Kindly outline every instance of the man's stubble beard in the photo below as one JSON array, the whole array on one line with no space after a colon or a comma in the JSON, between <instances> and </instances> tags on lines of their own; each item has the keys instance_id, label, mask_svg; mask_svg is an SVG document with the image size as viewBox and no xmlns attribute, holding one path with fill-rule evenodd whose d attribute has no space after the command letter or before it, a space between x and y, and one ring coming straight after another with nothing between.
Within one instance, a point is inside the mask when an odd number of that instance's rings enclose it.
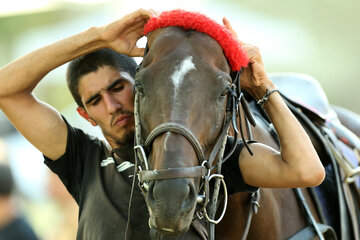
<instances>
[{"instance_id":1,"label":"man's stubble beard","mask_svg":"<svg viewBox=\"0 0 360 240\"><path fill-rule=\"evenodd\" d=\"M133 128L131 129L126 130L121 138L117 138L116 141L117 144L121 146L124 145L133 145L134 143L134 136L135 132Z\"/></svg>"},{"instance_id":2,"label":"man's stubble beard","mask_svg":"<svg viewBox=\"0 0 360 240\"><path fill-rule=\"evenodd\" d=\"M104 131L104 129L102 129L103 134L107 140L112 142L117 145L111 147L114 147L112 148L120 147L126 145L133 145L134 143L135 126L127 125L129 126L125 126L120 133L115 134L109 131Z\"/></svg>"}]
</instances>

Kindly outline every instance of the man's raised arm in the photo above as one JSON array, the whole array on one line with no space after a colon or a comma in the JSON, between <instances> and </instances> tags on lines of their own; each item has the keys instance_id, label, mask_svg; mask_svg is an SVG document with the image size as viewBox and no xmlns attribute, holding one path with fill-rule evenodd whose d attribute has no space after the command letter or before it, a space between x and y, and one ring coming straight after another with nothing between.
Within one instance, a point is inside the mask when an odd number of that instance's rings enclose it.
<instances>
[{"instance_id":1,"label":"man's raised arm","mask_svg":"<svg viewBox=\"0 0 360 240\"><path fill-rule=\"evenodd\" d=\"M51 159L56 160L64 154L66 146L67 136L67 132L66 125L57 110L45 103L40 101L33 96L32 92L41 79L52 70L73 59L101 48L110 48L121 53L131 56L141 56L143 53L143 49L136 47L136 42L142 35L143 27L153 12L145 10L139 10L121 18L121 19L101 27L93 27L85 31L34 51L12 62L0 69L0 108L19 131L38 149L45 155Z\"/></svg>"}]
</instances>

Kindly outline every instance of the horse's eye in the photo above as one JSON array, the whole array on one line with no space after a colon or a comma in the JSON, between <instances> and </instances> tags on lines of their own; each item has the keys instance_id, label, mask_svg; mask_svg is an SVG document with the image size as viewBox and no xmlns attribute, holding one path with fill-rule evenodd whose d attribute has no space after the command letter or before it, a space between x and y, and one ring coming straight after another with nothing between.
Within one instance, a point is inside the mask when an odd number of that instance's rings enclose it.
<instances>
[{"instance_id":1,"label":"horse's eye","mask_svg":"<svg viewBox=\"0 0 360 240\"><path fill-rule=\"evenodd\" d=\"M143 86L139 83L135 83L135 90L141 95L145 94L144 93L144 91Z\"/></svg>"},{"instance_id":2,"label":"horse's eye","mask_svg":"<svg viewBox=\"0 0 360 240\"><path fill-rule=\"evenodd\" d=\"M227 86L221 94L221 97L223 97L227 96L230 90L231 90L230 86Z\"/></svg>"},{"instance_id":3,"label":"horse's eye","mask_svg":"<svg viewBox=\"0 0 360 240\"><path fill-rule=\"evenodd\" d=\"M142 62L137 66L135 71L137 72L135 73L139 72L142 64Z\"/></svg>"}]
</instances>

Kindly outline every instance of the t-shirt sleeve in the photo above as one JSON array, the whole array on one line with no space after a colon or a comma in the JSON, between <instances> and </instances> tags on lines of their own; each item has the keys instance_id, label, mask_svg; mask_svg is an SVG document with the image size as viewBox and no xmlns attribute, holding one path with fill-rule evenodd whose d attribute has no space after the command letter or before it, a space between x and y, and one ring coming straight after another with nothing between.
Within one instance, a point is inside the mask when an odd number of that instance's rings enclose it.
<instances>
[{"instance_id":1,"label":"t-shirt sleeve","mask_svg":"<svg viewBox=\"0 0 360 240\"><path fill-rule=\"evenodd\" d=\"M66 151L63 156L58 159L54 161L50 159L44 155L44 163L56 174L57 174L67 189L77 202L79 202L82 181L86 167L86 159L88 159L87 161L92 161L90 156L93 149L101 147L100 141L96 138L86 134L80 129L74 128L63 118L67 125L68 135L67 140Z\"/></svg>"},{"instance_id":2,"label":"t-shirt sleeve","mask_svg":"<svg viewBox=\"0 0 360 240\"><path fill-rule=\"evenodd\" d=\"M223 162L222 171L227 187L229 195L239 192L251 192L251 193L256 191L260 188L253 186L249 185L245 183L242 173L239 167L238 161L240 153L240 152L244 146L244 144L242 140L238 140L238 144L234 152L228 160L224 163ZM224 155L231 150L231 147L234 141L233 137L228 136Z\"/></svg>"}]
</instances>

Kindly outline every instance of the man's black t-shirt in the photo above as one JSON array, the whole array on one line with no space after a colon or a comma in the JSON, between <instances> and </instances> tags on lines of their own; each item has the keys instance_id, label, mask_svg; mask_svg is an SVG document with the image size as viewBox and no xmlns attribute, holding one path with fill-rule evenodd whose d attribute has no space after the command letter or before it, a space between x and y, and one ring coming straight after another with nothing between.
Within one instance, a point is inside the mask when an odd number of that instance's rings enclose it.
<instances>
[{"instance_id":1,"label":"man's black t-shirt","mask_svg":"<svg viewBox=\"0 0 360 240\"><path fill-rule=\"evenodd\" d=\"M45 156L45 164L54 172L58 175L70 193L79 205L79 219L77 239L123 239L127 220L129 200L134 169L133 150L132 146L124 146L121 152L121 160L112 157L110 148L102 141L94 137L85 134L82 130L71 127L66 121L68 128L68 137L66 151L64 155L54 162ZM143 196L136 185L132 205L137 207L131 207L130 239L149 239L148 212ZM223 165L222 169L225 180L228 186L229 194L241 191L254 191L258 189L244 183L237 161L242 145L241 143L230 159ZM228 145L232 144L230 139Z\"/></svg>"}]
</instances>

